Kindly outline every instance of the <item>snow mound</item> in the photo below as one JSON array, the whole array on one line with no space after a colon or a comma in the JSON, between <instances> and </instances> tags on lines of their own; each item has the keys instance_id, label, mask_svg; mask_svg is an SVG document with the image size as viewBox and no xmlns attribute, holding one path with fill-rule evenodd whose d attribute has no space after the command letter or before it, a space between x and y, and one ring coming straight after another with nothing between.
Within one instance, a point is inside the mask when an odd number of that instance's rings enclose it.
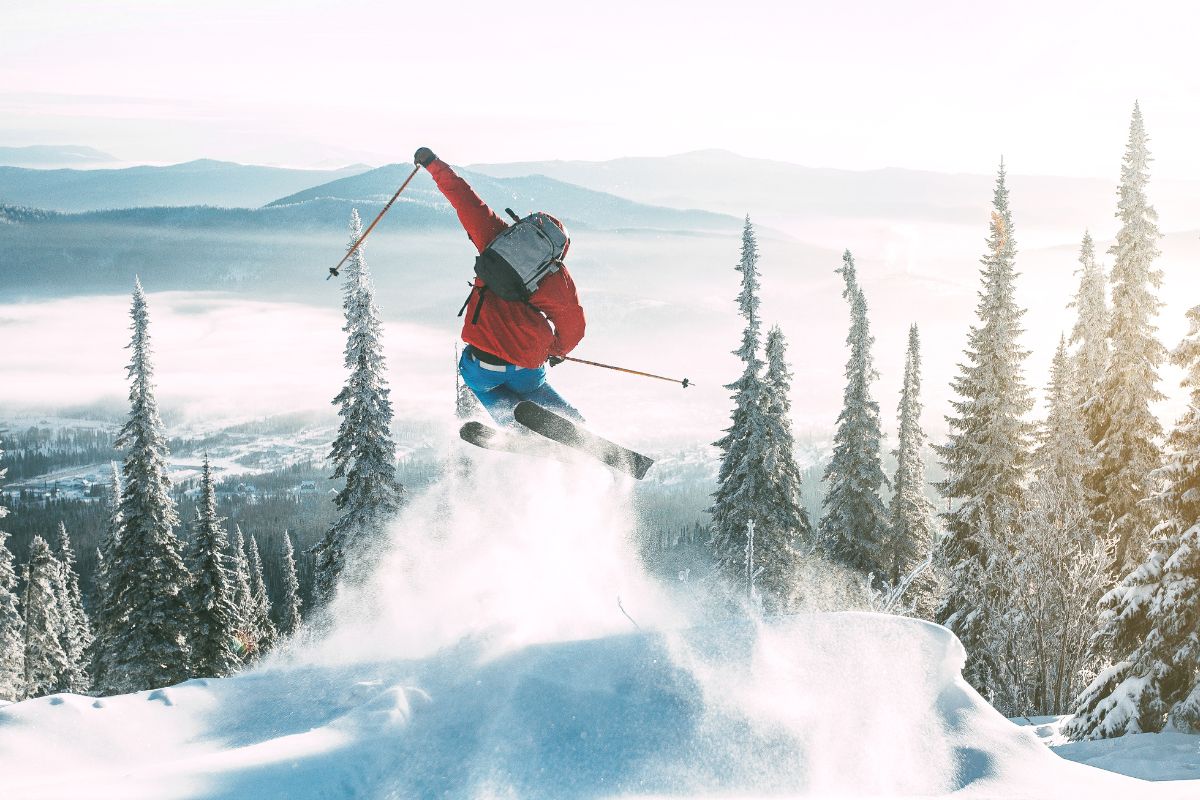
<instances>
[{"instance_id":1,"label":"snow mound","mask_svg":"<svg viewBox=\"0 0 1200 800\"><path fill-rule=\"evenodd\" d=\"M0 709L0 795L6 798L103 797L140 798L528 798L866 796L1059 797L1197 797L1198 782L1150 784L1059 759L1035 735L1003 718L961 680L962 647L949 631L926 623L883 615L836 613L728 623L676 632L632 632L588 640L527 645L501 653L467 640L424 658L326 666L280 665L222 680L195 680L165 689L103 699L64 695L28 701Z\"/></svg>"},{"instance_id":2,"label":"snow mound","mask_svg":"<svg viewBox=\"0 0 1200 800\"><path fill-rule=\"evenodd\" d=\"M1005 720L962 680L963 648L949 630L910 619L850 612L694 624L705 617L644 574L633 550L632 489L599 466L547 464L483 453L407 503L381 552L365 554L323 618L319 614L303 637L256 669L226 680L193 680L173 687L109 698L62 695L0 707L0 799L20 798L418 798L560 800L645 797L938 796L1030 798L1200 797L1200 783L1152 784L1059 759L1034 734ZM618 608L618 597L642 627L636 630Z\"/></svg>"}]
</instances>

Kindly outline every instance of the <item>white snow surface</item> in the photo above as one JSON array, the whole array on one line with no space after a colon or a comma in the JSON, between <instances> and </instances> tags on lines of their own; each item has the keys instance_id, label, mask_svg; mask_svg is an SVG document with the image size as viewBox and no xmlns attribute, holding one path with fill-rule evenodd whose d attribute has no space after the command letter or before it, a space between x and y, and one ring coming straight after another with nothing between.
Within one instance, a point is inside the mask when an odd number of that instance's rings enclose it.
<instances>
[{"instance_id":1,"label":"white snow surface","mask_svg":"<svg viewBox=\"0 0 1200 800\"><path fill-rule=\"evenodd\" d=\"M962 648L949 632L937 626L883 615L838 613L716 625L679 632L637 632L598 639L524 646L490 658L476 643L466 642L425 658L327 666L277 665L225 680L196 680L165 689L103 699L66 695L27 701L0 711L0 787L5 797L222 798L410 797L523 798L861 796L1064 797L1197 797L1200 782L1149 784L1059 759L1030 733L1000 716L961 680Z\"/></svg>"},{"instance_id":2,"label":"white snow surface","mask_svg":"<svg viewBox=\"0 0 1200 800\"><path fill-rule=\"evenodd\" d=\"M629 543L631 486L600 468L479 452L470 471L449 477L409 503L386 548L350 571L356 587L342 590L326 619L254 670L222 680L194 680L173 687L109 698L57 695L0 708L0 798L551 798L750 797L1200 798L1200 781L1150 783L1059 758L1029 729L1005 720L962 680L963 648L947 629L910 619L858 612L812 613L769 619L704 619L641 574ZM617 596L640 626L636 629L617 607Z\"/></svg>"},{"instance_id":3,"label":"white snow surface","mask_svg":"<svg viewBox=\"0 0 1200 800\"><path fill-rule=\"evenodd\" d=\"M1117 738L1071 742L1061 730L1070 716L1048 717L1014 718L1015 724L1031 726L1037 736L1063 758L1146 780L1167 781L1200 781L1200 735L1171 731L1125 735Z\"/></svg>"}]
</instances>

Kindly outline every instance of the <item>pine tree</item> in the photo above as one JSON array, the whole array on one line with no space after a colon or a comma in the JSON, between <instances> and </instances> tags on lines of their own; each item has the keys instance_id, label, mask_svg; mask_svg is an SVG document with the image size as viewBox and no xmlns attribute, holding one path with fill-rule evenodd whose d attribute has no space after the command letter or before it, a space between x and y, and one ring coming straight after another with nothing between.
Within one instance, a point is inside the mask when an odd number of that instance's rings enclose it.
<instances>
[{"instance_id":1,"label":"pine tree","mask_svg":"<svg viewBox=\"0 0 1200 800\"><path fill-rule=\"evenodd\" d=\"M1087 509L1089 498L1083 479L1095 459L1087 433L1083 409L1078 403L1074 389L1078 386L1065 341L1061 339L1051 364L1050 382L1046 392L1047 416L1037 436L1037 446L1033 456L1033 464L1036 480L1055 487L1055 493L1062 498L1063 510L1074 516ZM1064 521L1060 528L1079 531L1080 537L1087 532L1087 524L1081 520L1073 518L1069 523Z\"/></svg>"},{"instance_id":2,"label":"pine tree","mask_svg":"<svg viewBox=\"0 0 1200 800\"><path fill-rule=\"evenodd\" d=\"M1026 508L1008 546L994 549L987 577L988 594L998 599L993 617L996 660L999 666L994 701L1008 714L1067 714L1082 687L1078 681L1086 666L1096 606L1103 591L1108 552L1091 527L1089 496L1082 479L1093 459L1065 341L1061 341L1051 366L1051 378L1047 393L1048 415L1040 431L1033 462L1036 477L1027 493Z\"/></svg>"},{"instance_id":3,"label":"pine tree","mask_svg":"<svg viewBox=\"0 0 1200 800\"><path fill-rule=\"evenodd\" d=\"M131 359L127 372L131 380L129 417L116 443L127 450L123 466L123 491L120 510L121 525L111 558L106 561L108 589L117 605L121 624L111 630L104 644L106 668L103 689L106 693L125 692L169 685L188 678L191 652L186 633L190 628L186 592L190 580L173 527L179 521L169 491L166 439L153 390L146 299L139 281L133 293Z\"/></svg>"},{"instance_id":4,"label":"pine tree","mask_svg":"<svg viewBox=\"0 0 1200 800\"><path fill-rule=\"evenodd\" d=\"M935 620L955 631L969 654L963 675L986 696L991 696L994 653L988 653L989 615L997 600L981 591L988 568L989 548L1005 548L1013 537L1023 500L1022 489L1029 463L1031 426L1023 419L1034 405L1021 371L1027 353L1018 346L1023 312L1016 304L1014 294L1017 275L1014 265L1016 249L1003 162L997 175L986 255L981 258L982 289L977 307L979 322L969 330L966 358L951 386L959 399L951 402L955 414L946 418L950 429L949 442L936 448L948 477L937 486L943 495L959 505L944 516L947 536L938 552L944 591Z\"/></svg>"},{"instance_id":5,"label":"pine tree","mask_svg":"<svg viewBox=\"0 0 1200 800\"><path fill-rule=\"evenodd\" d=\"M236 611L237 621L235 636L241 645L240 656L243 663L247 663L253 659L258 637L255 626L255 607L251 584L251 575L249 559L246 554L245 538L240 527L236 524L232 544L232 574L233 600Z\"/></svg>"},{"instance_id":6,"label":"pine tree","mask_svg":"<svg viewBox=\"0 0 1200 800\"><path fill-rule=\"evenodd\" d=\"M1071 306L1077 309L1077 318L1069 339L1070 344L1077 347L1072 363L1072 371L1078 402L1084 414L1093 446L1099 442L1094 420L1101 398L1103 379L1109 361L1107 283L1103 270L1095 261L1093 240L1089 233L1085 232L1080 249L1080 283Z\"/></svg>"},{"instance_id":7,"label":"pine tree","mask_svg":"<svg viewBox=\"0 0 1200 800\"><path fill-rule=\"evenodd\" d=\"M902 577L917 567L932 551L935 533L934 506L925 493L925 469L923 451L927 440L919 422L922 412L920 342L917 324L910 327L905 363L904 378L898 410L898 446L894 453L897 460L890 511L889 583L894 587L900 583ZM936 587L932 571L927 569L915 580L909 591L909 602L916 615L929 619L935 611Z\"/></svg>"},{"instance_id":8,"label":"pine tree","mask_svg":"<svg viewBox=\"0 0 1200 800\"><path fill-rule=\"evenodd\" d=\"M737 300L740 314L746 321L740 348L734 352L744 364L740 379L724 387L733 392L732 423L723 437L714 444L721 452L717 489L709 512L712 518L712 537L710 542L715 564L729 587L744 585L748 523L761 524L767 485L764 464L766 397L761 375L763 364L760 355L759 281L757 244L753 225L747 215L743 230L740 262L735 268L741 275L741 287Z\"/></svg>"},{"instance_id":9,"label":"pine tree","mask_svg":"<svg viewBox=\"0 0 1200 800\"><path fill-rule=\"evenodd\" d=\"M102 688L110 685L109 676L115 665L114 658L115 654L108 644L114 640L115 633L123 624L123 614L112 587L109 565L114 557L122 523L121 510L122 490L118 466L113 462L111 468L108 497L108 522L97 553L97 566L94 578L93 628L94 634L90 655L93 686Z\"/></svg>"},{"instance_id":10,"label":"pine tree","mask_svg":"<svg viewBox=\"0 0 1200 800\"><path fill-rule=\"evenodd\" d=\"M796 592L797 563L802 553L811 549L815 543L815 536L802 497L802 475L795 457L795 440L791 426L791 403L790 398L792 375L787 359L787 345L782 331L777 324L768 332L765 349L766 369L763 381L764 421L762 455L766 481L760 527L756 528L755 540L756 562L762 567L757 583L767 610L786 610Z\"/></svg>"},{"instance_id":11,"label":"pine tree","mask_svg":"<svg viewBox=\"0 0 1200 800\"><path fill-rule=\"evenodd\" d=\"M59 522L57 549L55 554L58 564L58 574L55 588L58 594L63 628L59 635L67 661L67 666L57 690L81 694L86 693L91 687L90 673L87 655L92 645L92 630L83 606L78 576L75 567L75 559L65 523Z\"/></svg>"},{"instance_id":12,"label":"pine tree","mask_svg":"<svg viewBox=\"0 0 1200 800\"><path fill-rule=\"evenodd\" d=\"M1099 395L1101 406L1096 412L1100 460L1092 483L1099 487L1101 495L1096 510L1097 522L1107 528L1114 543L1113 575L1124 574L1146 554L1146 534L1154 527L1151 506L1145 502L1153 490L1149 475L1162 464L1158 442L1163 430L1149 406L1163 397L1157 389L1158 369L1166 354L1153 321L1161 305L1154 291L1161 286L1162 273L1153 266L1159 253L1157 215L1147 198L1149 152L1140 108L1135 104L1122 170L1117 215L1122 224L1110 252L1114 257L1111 279L1112 305L1109 332L1112 350Z\"/></svg>"},{"instance_id":13,"label":"pine tree","mask_svg":"<svg viewBox=\"0 0 1200 800\"><path fill-rule=\"evenodd\" d=\"M286 530L283 539L282 565L283 585L283 601L278 609L279 633L284 636L292 636L297 630L301 622L301 602L292 542L290 534Z\"/></svg>"},{"instance_id":14,"label":"pine tree","mask_svg":"<svg viewBox=\"0 0 1200 800\"><path fill-rule=\"evenodd\" d=\"M17 579L14 567L14 558L6 543L8 536L6 532L0 530L0 700L14 702L21 697L24 678L24 622L17 595ZM7 516L9 510L0 504L0 520ZM4 478L7 468L0 468L0 479ZM0 460L4 450L0 449Z\"/></svg>"},{"instance_id":15,"label":"pine tree","mask_svg":"<svg viewBox=\"0 0 1200 800\"><path fill-rule=\"evenodd\" d=\"M25 569L25 591L22 605L24 610L24 698L38 697L58 691L64 675L69 670L68 657L62 646L63 613L56 585L59 580L59 564L42 536L35 536L31 544L29 559Z\"/></svg>"},{"instance_id":16,"label":"pine tree","mask_svg":"<svg viewBox=\"0 0 1200 800\"><path fill-rule=\"evenodd\" d=\"M1170 554L1165 539L1152 543L1147 558L1101 598L1099 627L1093 639L1099 652L1120 653L1121 657L1102 670L1080 696L1075 713L1063 730L1073 740L1111 738L1129 733L1152 732L1161 728L1161 719L1167 710L1159 707L1157 695L1145 677L1155 666L1146 662L1146 653L1140 650L1145 637L1157 624L1154 601L1162 581L1163 566Z\"/></svg>"},{"instance_id":17,"label":"pine tree","mask_svg":"<svg viewBox=\"0 0 1200 800\"><path fill-rule=\"evenodd\" d=\"M207 453L203 461L201 477L201 493L196 527L189 554L193 580L189 588L189 604L192 610L191 642L192 652L192 671L195 676L224 677L235 673L240 665L236 635L239 621L238 611L234 601L234 582L227 556L228 540L222 525L224 519L218 516L215 486Z\"/></svg>"},{"instance_id":18,"label":"pine tree","mask_svg":"<svg viewBox=\"0 0 1200 800\"><path fill-rule=\"evenodd\" d=\"M277 636L277 631L270 615L271 605L266 591L260 552L255 538L250 536L249 546L251 585L251 600L253 608L253 628L255 639L255 650L260 657L270 650Z\"/></svg>"},{"instance_id":19,"label":"pine tree","mask_svg":"<svg viewBox=\"0 0 1200 800\"><path fill-rule=\"evenodd\" d=\"M403 491L395 476L395 445L389 432L393 413L385 376L380 313L374 302L374 289L361 246L354 251L345 268L343 305L346 323L343 329L348 335L344 364L351 374L342 390L333 400L343 418L329 456L334 465L334 478L345 478L346 484L334 500L341 515L316 547L316 594L321 602L329 601L346 566L347 557L379 545L386 525L393 518L401 503ZM361 237L361 223L355 210L351 220L351 246Z\"/></svg>"},{"instance_id":20,"label":"pine tree","mask_svg":"<svg viewBox=\"0 0 1200 800\"><path fill-rule=\"evenodd\" d=\"M1109 317L1107 298L1107 283L1104 271L1095 261L1094 246L1090 233L1085 232L1080 251L1080 284L1071 306L1077 308L1077 317L1069 340L1076 348L1071 365L1073 389L1082 419L1089 447L1093 454L1089 459L1083 479L1090 509L1094 508L1102 494L1103 482L1098 470L1099 461L1094 454L1098 449L1103 433L1103 383L1110 356L1108 337ZM1091 528L1095 538L1105 538L1108 526L1097 524L1095 510L1090 510Z\"/></svg>"},{"instance_id":21,"label":"pine tree","mask_svg":"<svg viewBox=\"0 0 1200 800\"><path fill-rule=\"evenodd\" d=\"M1200 305L1188 311L1189 333L1171 355L1173 363L1185 370L1184 387L1189 389L1190 403L1168 439L1169 459L1149 477L1163 488L1154 498L1154 512L1162 521L1151 531L1149 555L1103 598L1096 650L1107 657L1111 664L1083 694L1069 732L1073 738L1105 738L1131 733L1161 730L1174 705L1183 704L1200 668L1200 653L1196 649L1196 626L1200 619L1200 574L1195 551L1200 524ZM1187 719L1188 711L1182 710L1180 719Z\"/></svg>"},{"instance_id":22,"label":"pine tree","mask_svg":"<svg viewBox=\"0 0 1200 800\"><path fill-rule=\"evenodd\" d=\"M1195 701L1200 695L1197 676L1200 672L1200 654L1197 650L1197 626L1200 622L1200 523L1179 534L1176 520L1167 520L1155 530L1147 559L1104 596L1098 637L1103 651L1121 653L1121 657L1104 670L1081 695L1077 711L1064 730L1073 739L1095 739L1162 730L1170 719L1183 730L1196 730Z\"/></svg>"},{"instance_id":23,"label":"pine tree","mask_svg":"<svg viewBox=\"0 0 1200 800\"><path fill-rule=\"evenodd\" d=\"M880 461L882 437L879 405L871 395L871 383L879 377L874 368L871 352L874 339L870 334L865 297L857 282L855 266L851 253L846 250L840 272L845 282L843 296L851 307L851 326L846 342L851 350L845 373L847 380L842 411L839 415L832 458L823 475L828 487L823 503L824 513L819 525L819 537L822 548L830 559L881 580L885 579L889 567L887 555L888 531L887 513L880 496L880 488L887 483Z\"/></svg>"},{"instance_id":24,"label":"pine tree","mask_svg":"<svg viewBox=\"0 0 1200 800\"><path fill-rule=\"evenodd\" d=\"M1189 406L1171 434L1168 444L1171 457L1161 471L1167 490L1158 498L1168 520L1174 519L1176 529L1188 526L1179 538L1179 544L1165 566L1168 578L1163 594L1163 617L1171 626L1167 636L1172 648L1170 655L1179 684L1166 686L1167 702L1175 704L1170 713L1171 723L1178 729L1200 734L1200 587L1200 305L1188 311L1189 333L1171 355L1172 363L1186 371L1182 386L1189 389Z\"/></svg>"},{"instance_id":25,"label":"pine tree","mask_svg":"<svg viewBox=\"0 0 1200 800\"><path fill-rule=\"evenodd\" d=\"M24 681L24 642L25 638L24 621L17 594L17 583L13 555L6 545L8 534L0 530L0 701L14 702L22 698ZM0 515L7 511L0 506Z\"/></svg>"},{"instance_id":26,"label":"pine tree","mask_svg":"<svg viewBox=\"0 0 1200 800\"><path fill-rule=\"evenodd\" d=\"M1176 550L1164 565L1163 588L1157 600L1163 627L1159 633L1165 652L1163 659L1167 667L1161 678L1163 705L1169 708L1167 720L1175 729L1191 733L1200 733L1200 665L1200 522L1181 534Z\"/></svg>"}]
</instances>

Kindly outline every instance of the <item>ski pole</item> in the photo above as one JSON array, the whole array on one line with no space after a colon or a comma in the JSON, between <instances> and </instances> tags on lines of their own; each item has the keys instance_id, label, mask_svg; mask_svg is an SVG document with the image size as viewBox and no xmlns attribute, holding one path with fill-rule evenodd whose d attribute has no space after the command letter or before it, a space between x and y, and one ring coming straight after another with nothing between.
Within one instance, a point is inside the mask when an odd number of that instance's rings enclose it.
<instances>
[{"instance_id":1,"label":"ski pole","mask_svg":"<svg viewBox=\"0 0 1200 800\"><path fill-rule=\"evenodd\" d=\"M358 248L367 237L375 226L389 209L421 168L418 164L412 172L379 213L370 224L365 231L351 247L335 267L331 268L326 280L339 275L338 271L345 262Z\"/></svg>"},{"instance_id":2,"label":"ski pole","mask_svg":"<svg viewBox=\"0 0 1200 800\"><path fill-rule=\"evenodd\" d=\"M640 376L662 380L674 383L680 383L684 389L694 384L686 378L682 379L676 379L645 372L635 370L567 356L563 356L562 359L566 361L588 365Z\"/></svg>"}]
</instances>

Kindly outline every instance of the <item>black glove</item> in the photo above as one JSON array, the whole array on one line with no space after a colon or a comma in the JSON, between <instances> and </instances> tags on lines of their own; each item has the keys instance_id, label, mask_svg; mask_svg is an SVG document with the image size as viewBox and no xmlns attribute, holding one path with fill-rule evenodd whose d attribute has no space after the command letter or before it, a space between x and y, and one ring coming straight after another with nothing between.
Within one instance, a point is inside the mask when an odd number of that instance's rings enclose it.
<instances>
[{"instance_id":1,"label":"black glove","mask_svg":"<svg viewBox=\"0 0 1200 800\"><path fill-rule=\"evenodd\" d=\"M565 361L565 358L560 356L548 356L548 363L551 368Z\"/></svg>"},{"instance_id":2,"label":"black glove","mask_svg":"<svg viewBox=\"0 0 1200 800\"><path fill-rule=\"evenodd\" d=\"M414 153L414 164L428 168L431 163L437 159L436 155L433 151L426 147L421 147Z\"/></svg>"}]
</instances>

